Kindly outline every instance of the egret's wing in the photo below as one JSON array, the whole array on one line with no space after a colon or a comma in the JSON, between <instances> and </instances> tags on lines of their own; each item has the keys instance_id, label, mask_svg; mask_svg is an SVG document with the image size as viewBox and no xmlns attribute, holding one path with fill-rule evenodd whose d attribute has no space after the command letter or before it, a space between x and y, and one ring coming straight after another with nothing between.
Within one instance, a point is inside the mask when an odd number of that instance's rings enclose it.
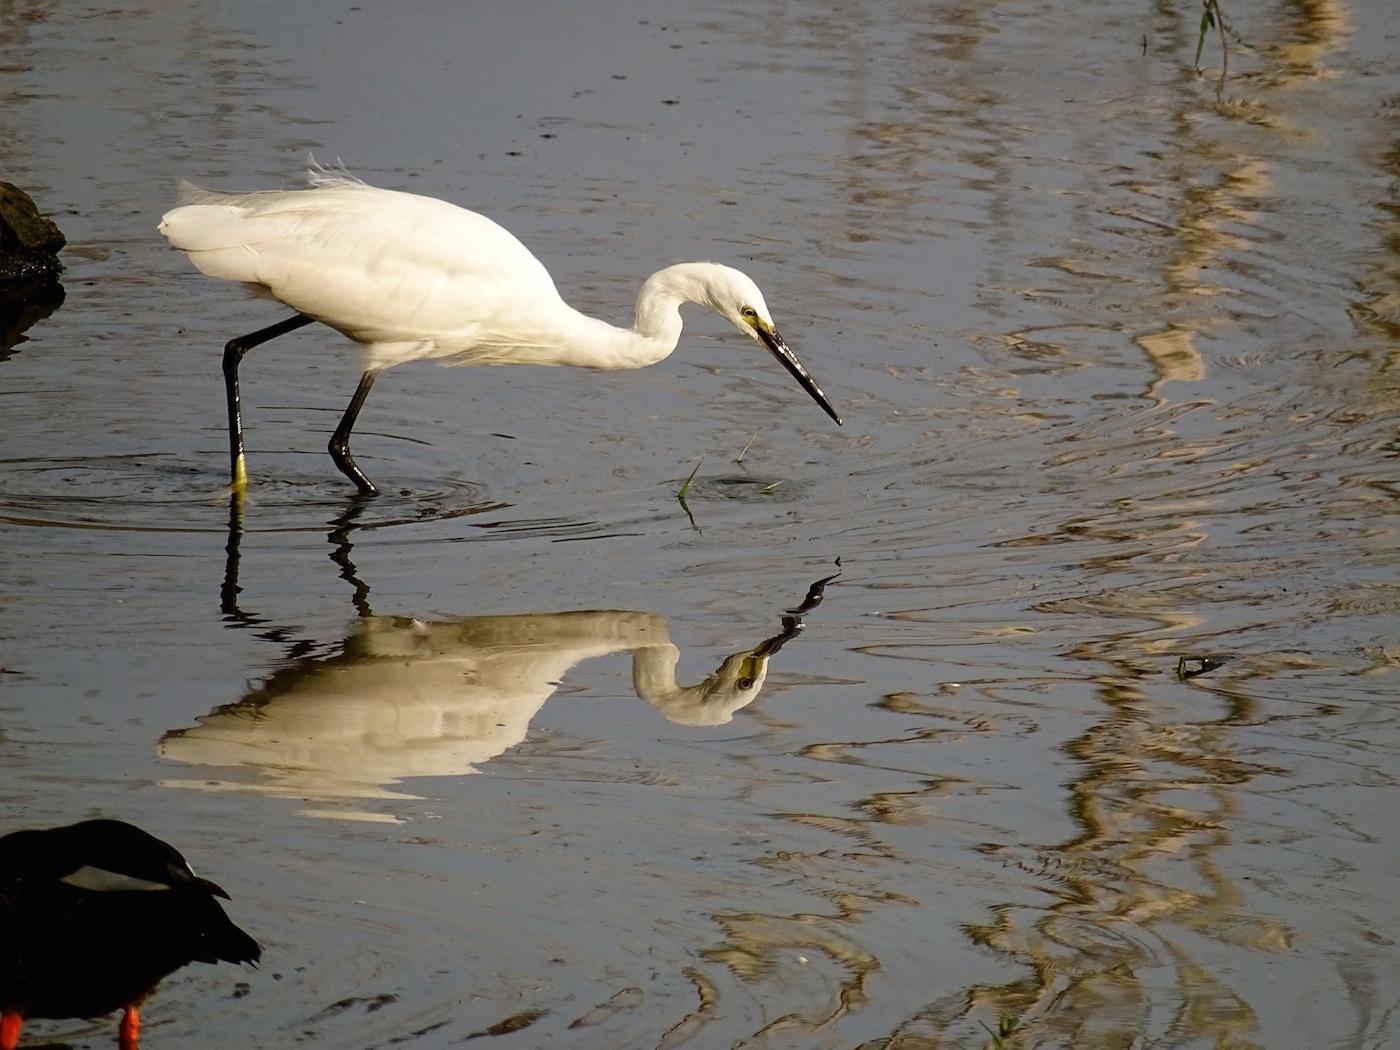
<instances>
[{"instance_id":1,"label":"egret's wing","mask_svg":"<svg viewBox=\"0 0 1400 1050\"><path fill-rule=\"evenodd\" d=\"M200 193L196 202L175 208L164 217L160 231L208 275L258 286L292 308L326 323L359 342L458 341L483 328L497 330L508 315L528 324L531 313L556 310L561 301L548 271L512 234L488 218L436 199L353 184L338 184L309 190L232 195Z\"/></svg>"}]
</instances>

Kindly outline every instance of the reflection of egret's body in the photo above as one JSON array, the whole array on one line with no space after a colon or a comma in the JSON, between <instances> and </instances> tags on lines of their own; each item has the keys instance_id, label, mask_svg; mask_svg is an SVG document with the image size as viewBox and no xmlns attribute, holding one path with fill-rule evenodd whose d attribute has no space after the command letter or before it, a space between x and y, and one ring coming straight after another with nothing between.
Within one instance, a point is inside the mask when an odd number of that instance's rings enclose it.
<instances>
[{"instance_id":1,"label":"reflection of egret's body","mask_svg":"<svg viewBox=\"0 0 1400 1050\"><path fill-rule=\"evenodd\" d=\"M298 316L227 344L225 362L234 486L245 484L236 368L247 349L313 321L323 322L366 348L366 367L361 383L328 447L338 467L367 495L376 491L350 455L348 437L378 371L406 361L435 358L445 363L570 365L603 369L635 368L661 361L674 350L683 327L678 307L686 301L708 306L767 347L836 422L842 422L822 392L780 337L757 285L740 271L710 263L690 263L664 268L646 281L637 299L635 326L623 330L579 313L562 301L546 268L510 233L487 218L436 199L374 188L343 174L312 171L310 190L231 194L188 189L184 203L165 215L158 229L206 274L242 283L295 309Z\"/></svg>"},{"instance_id":2,"label":"reflection of egret's body","mask_svg":"<svg viewBox=\"0 0 1400 1050\"><path fill-rule=\"evenodd\" d=\"M161 742L161 756L181 762L257 768L271 783L259 790L290 797L341 798L399 797L383 787L403 777L463 774L525 739L531 719L557 688L567 671L581 660L630 650L636 694L675 723L719 726L756 697L766 678L768 659L797 628L796 621L784 634L726 659L716 672L696 685L680 686L674 676L680 652L670 641L663 617L638 612L594 611L553 614L479 617L431 623L403 618L374 616L362 619L340 655L324 660L306 659L280 672L243 700L200 719L200 726L168 733Z\"/></svg>"}]
</instances>

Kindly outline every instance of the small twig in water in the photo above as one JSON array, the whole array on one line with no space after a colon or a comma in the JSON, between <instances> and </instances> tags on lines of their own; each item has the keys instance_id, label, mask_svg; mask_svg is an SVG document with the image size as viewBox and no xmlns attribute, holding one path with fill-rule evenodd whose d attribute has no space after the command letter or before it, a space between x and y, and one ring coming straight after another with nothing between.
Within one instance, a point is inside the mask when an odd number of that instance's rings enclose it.
<instances>
[{"instance_id":1,"label":"small twig in water","mask_svg":"<svg viewBox=\"0 0 1400 1050\"><path fill-rule=\"evenodd\" d=\"M1009 1013L1002 1013L999 1019L998 1028L995 1032L982 1021L977 1022L992 1036L992 1045L998 1050L1004 1050L1006 1040L1016 1031L1020 1024L1019 1018Z\"/></svg>"},{"instance_id":2,"label":"small twig in water","mask_svg":"<svg viewBox=\"0 0 1400 1050\"><path fill-rule=\"evenodd\" d=\"M756 438L759 432L757 430L754 435L750 438L736 458L735 463L742 463L749 447Z\"/></svg>"},{"instance_id":3,"label":"small twig in water","mask_svg":"<svg viewBox=\"0 0 1400 1050\"><path fill-rule=\"evenodd\" d=\"M1217 91L1223 91L1228 72L1229 51L1225 20L1219 4L1219 0L1203 0L1203 10L1199 29L1198 42L1194 63L1197 74L1201 72L1200 61L1206 35L1210 28L1216 28L1219 33L1222 50L1222 68Z\"/></svg>"},{"instance_id":4,"label":"small twig in water","mask_svg":"<svg viewBox=\"0 0 1400 1050\"><path fill-rule=\"evenodd\" d=\"M683 503L691 487L693 481L704 461L705 456L704 454L688 476L678 492L678 499Z\"/></svg>"},{"instance_id":5,"label":"small twig in water","mask_svg":"<svg viewBox=\"0 0 1400 1050\"><path fill-rule=\"evenodd\" d=\"M698 532L700 531L686 502L686 497L691 487L693 481L704 461L706 455L702 455L700 460L682 485L677 495L678 502L687 515L693 528Z\"/></svg>"}]
</instances>

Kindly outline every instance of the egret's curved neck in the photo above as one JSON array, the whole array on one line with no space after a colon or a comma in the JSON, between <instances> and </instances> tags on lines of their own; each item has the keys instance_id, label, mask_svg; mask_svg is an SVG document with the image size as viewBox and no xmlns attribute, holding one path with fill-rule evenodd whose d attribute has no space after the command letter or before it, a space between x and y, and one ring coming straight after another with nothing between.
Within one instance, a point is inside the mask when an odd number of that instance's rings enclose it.
<instances>
[{"instance_id":1,"label":"egret's curved neck","mask_svg":"<svg viewBox=\"0 0 1400 1050\"><path fill-rule=\"evenodd\" d=\"M758 694L766 677L766 659L756 661L750 650L733 654L714 673L695 685L685 686L677 683L674 673L681 653L673 644L663 643L639 647L633 650L633 685L637 695L671 721L684 725L711 726L727 723L735 711L751 702Z\"/></svg>"},{"instance_id":2,"label":"egret's curved neck","mask_svg":"<svg viewBox=\"0 0 1400 1050\"><path fill-rule=\"evenodd\" d=\"M671 642L658 645L639 647L633 651L633 678L634 690L641 699L655 707L664 708L684 700L687 694L694 692L694 687L685 687L678 684L674 674L681 655L679 649Z\"/></svg>"},{"instance_id":3,"label":"egret's curved neck","mask_svg":"<svg viewBox=\"0 0 1400 1050\"><path fill-rule=\"evenodd\" d=\"M576 364L605 369L643 367L663 360L675 349L684 326L678 307L685 302L693 302L715 308L705 273L706 264L685 263L665 268L648 278L638 295L634 324L631 329L622 329L574 311L567 335L561 346L563 358L559 363Z\"/></svg>"}]
</instances>

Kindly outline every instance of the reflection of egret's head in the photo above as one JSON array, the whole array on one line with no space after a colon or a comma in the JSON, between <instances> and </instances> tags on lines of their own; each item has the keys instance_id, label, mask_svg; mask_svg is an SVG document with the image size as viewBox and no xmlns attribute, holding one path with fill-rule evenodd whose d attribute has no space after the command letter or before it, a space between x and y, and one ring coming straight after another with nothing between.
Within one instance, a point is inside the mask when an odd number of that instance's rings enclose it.
<instances>
[{"instance_id":1,"label":"reflection of egret's head","mask_svg":"<svg viewBox=\"0 0 1400 1050\"><path fill-rule=\"evenodd\" d=\"M727 658L715 672L696 685L679 687L674 684L674 668L680 652L673 646L637 651L634 655L634 683L640 696L672 722L689 726L717 726L729 722L735 712L751 703L759 694L767 675L769 657L755 650L738 653ZM655 668L670 682L670 688L657 688L657 679L642 677L649 659L666 662L664 672L659 661Z\"/></svg>"},{"instance_id":2,"label":"reflection of egret's head","mask_svg":"<svg viewBox=\"0 0 1400 1050\"><path fill-rule=\"evenodd\" d=\"M633 667L634 687L638 695L675 723L692 726L716 726L729 722L735 713L755 700L766 681L769 659L802 630L803 624L798 616L791 613L783 617L781 633L766 640L753 649L734 654L727 658L715 672L694 686L678 686L675 680L675 670L680 654L676 646L666 643L635 650Z\"/></svg>"}]
</instances>

